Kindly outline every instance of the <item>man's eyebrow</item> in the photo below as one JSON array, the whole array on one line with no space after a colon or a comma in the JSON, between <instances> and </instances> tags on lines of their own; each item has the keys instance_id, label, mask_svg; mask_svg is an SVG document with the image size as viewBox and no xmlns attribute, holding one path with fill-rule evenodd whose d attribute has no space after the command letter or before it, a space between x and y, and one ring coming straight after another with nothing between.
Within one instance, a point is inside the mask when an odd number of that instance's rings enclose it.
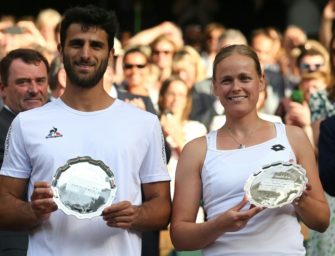
<instances>
[{"instance_id":1,"label":"man's eyebrow","mask_svg":"<svg viewBox=\"0 0 335 256\"><path fill-rule=\"evenodd\" d=\"M35 80L46 80L47 78L47 76L39 76L41 77L36 77Z\"/></svg>"},{"instance_id":2,"label":"man's eyebrow","mask_svg":"<svg viewBox=\"0 0 335 256\"><path fill-rule=\"evenodd\" d=\"M77 44L80 43L81 44L85 41L83 39L77 38L73 38L75 39L71 39L69 40L69 44Z\"/></svg>"},{"instance_id":3,"label":"man's eyebrow","mask_svg":"<svg viewBox=\"0 0 335 256\"><path fill-rule=\"evenodd\" d=\"M86 41L84 39L76 38L72 39L70 39L69 42L69 44L82 44ZM102 46L106 44L105 42L98 40L89 40L89 43L92 44L96 45L100 45Z\"/></svg>"},{"instance_id":4,"label":"man's eyebrow","mask_svg":"<svg viewBox=\"0 0 335 256\"><path fill-rule=\"evenodd\" d=\"M31 80L31 78L25 77L21 77L17 78L13 81L18 82L27 81Z\"/></svg>"},{"instance_id":5,"label":"man's eyebrow","mask_svg":"<svg viewBox=\"0 0 335 256\"><path fill-rule=\"evenodd\" d=\"M104 42L95 40L90 40L90 43L94 45L104 46L106 44Z\"/></svg>"}]
</instances>

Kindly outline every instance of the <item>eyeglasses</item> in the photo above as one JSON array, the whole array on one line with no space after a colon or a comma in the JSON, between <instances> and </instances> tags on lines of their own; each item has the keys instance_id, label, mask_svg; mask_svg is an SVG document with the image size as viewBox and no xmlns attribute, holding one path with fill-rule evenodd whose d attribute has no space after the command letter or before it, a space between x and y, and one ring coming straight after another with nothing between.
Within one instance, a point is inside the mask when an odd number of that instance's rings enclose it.
<instances>
[{"instance_id":1,"label":"eyeglasses","mask_svg":"<svg viewBox=\"0 0 335 256\"><path fill-rule=\"evenodd\" d=\"M167 55L172 53L172 51L166 50L160 50L162 51L158 50L153 50L153 54L155 55L159 55L162 54Z\"/></svg>"},{"instance_id":2,"label":"eyeglasses","mask_svg":"<svg viewBox=\"0 0 335 256\"><path fill-rule=\"evenodd\" d=\"M319 63L313 64L302 63L300 66L300 68L302 71L306 71L310 72L317 71L323 66L325 65L323 63Z\"/></svg>"},{"instance_id":3,"label":"eyeglasses","mask_svg":"<svg viewBox=\"0 0 335 256\"><path fill-rule=\"evenodd\" d=\"M139 69L142 69L146 67L146 64L125 64L123 65L124 69L131 69L135 67Z\"/></svg>"}]
</instances>

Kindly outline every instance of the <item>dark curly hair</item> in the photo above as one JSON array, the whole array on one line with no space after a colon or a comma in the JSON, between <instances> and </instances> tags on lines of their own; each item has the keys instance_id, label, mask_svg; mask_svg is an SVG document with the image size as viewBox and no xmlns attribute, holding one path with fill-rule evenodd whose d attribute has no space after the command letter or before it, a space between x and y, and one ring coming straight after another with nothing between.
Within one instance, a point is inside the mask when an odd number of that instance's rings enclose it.
<instances>
[{"instance_id":1,"label":"dark curly hair","mask_svg":"<svg viewBox=\"0 0 335 256\"><path fill-rule=\"evenodd\" d=\"M117 32L118 28L118 23L117 18L114 11L108 11L102 8L92 5L88 5L84 7L74 7L69 9L64 13L64 17L61 23L60 30L60 43L62 47L64 47L66 36L67 31L70 25L74 23L81 24L83 30L87 30L91 27L98 27L102 29L107 33L108 37L108 43L109 49L112 49L114 45L114 38Z\"/></svg>"}]
</instances>

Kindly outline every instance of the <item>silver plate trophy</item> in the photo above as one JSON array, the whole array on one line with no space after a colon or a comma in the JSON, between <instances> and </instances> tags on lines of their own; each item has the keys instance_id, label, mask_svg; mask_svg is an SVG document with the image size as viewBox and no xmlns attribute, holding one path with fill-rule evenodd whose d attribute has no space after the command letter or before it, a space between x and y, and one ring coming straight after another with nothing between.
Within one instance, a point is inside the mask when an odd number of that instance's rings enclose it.
<instances>
[{"instance_id":1,"label":"silver plate trophy","mask_svg":"<svg viewBox=\"0 0 335 256\"><path fill-rule=\"evenodd\" d=\"M59 167L54 176L52 182L52 187L54 194L54 200L60 210L69 215L73 215L80 219L92 218L100 215L105 207L110 205L115 198L116 190L114 175L110 168L101 161L92 159L91 157L86 156L82 157L77 157L67 161L64 166Z\"/></svg>"},{"instance_id":2,"label":"silver plate trophy","mask_svg":"<svg viewBox=\"0 0 335 256\"><path fill-rule=\"evenodd\" d=\"M250 176L245 184L244 188L247 198L252 205L268 208L274 208L283 206L292 203L297 198L301 196L306 187L308 181L305 170L301 165L285 162L277 162L264 166Z\"/></svg>"}]
</instances>

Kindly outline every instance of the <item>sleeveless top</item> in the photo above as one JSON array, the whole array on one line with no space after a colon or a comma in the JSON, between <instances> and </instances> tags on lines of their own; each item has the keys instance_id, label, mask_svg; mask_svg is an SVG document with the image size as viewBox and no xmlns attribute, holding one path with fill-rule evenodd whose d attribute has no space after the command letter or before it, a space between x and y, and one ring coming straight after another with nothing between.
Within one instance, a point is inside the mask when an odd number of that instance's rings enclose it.
<instances>
[{"instance_id":1,"label":"sleeveless top","mask_svg":"<svg viewBox=\"0 0 335 256\"><path fill-rule=\"evenodd\" d=\"M201 175L202 179L204 208L208 220L212 219L236 205L242 200L245 193L243 188L248 176L263 166L277 161L296 162L296 157L288 141L284 124L280 123L274 123L276 130L276 136L273 138L262 143L241 149L231 150L218 150L216 146L217 131L210 132L207 136L207 150ZM270 209L265 209L249 220L248 224L242 229L236 232L227 232L223 234L212 244L203 250L203 256L241 255L256 256L264 255L268 256L283 255L305 255L305 250L303 244L303 237L300 231L300 227L295 212L294 207L290 204L280 208ZM241 211L249 209L250 205L248 203Z\"/></svg>"}]
</instances>

